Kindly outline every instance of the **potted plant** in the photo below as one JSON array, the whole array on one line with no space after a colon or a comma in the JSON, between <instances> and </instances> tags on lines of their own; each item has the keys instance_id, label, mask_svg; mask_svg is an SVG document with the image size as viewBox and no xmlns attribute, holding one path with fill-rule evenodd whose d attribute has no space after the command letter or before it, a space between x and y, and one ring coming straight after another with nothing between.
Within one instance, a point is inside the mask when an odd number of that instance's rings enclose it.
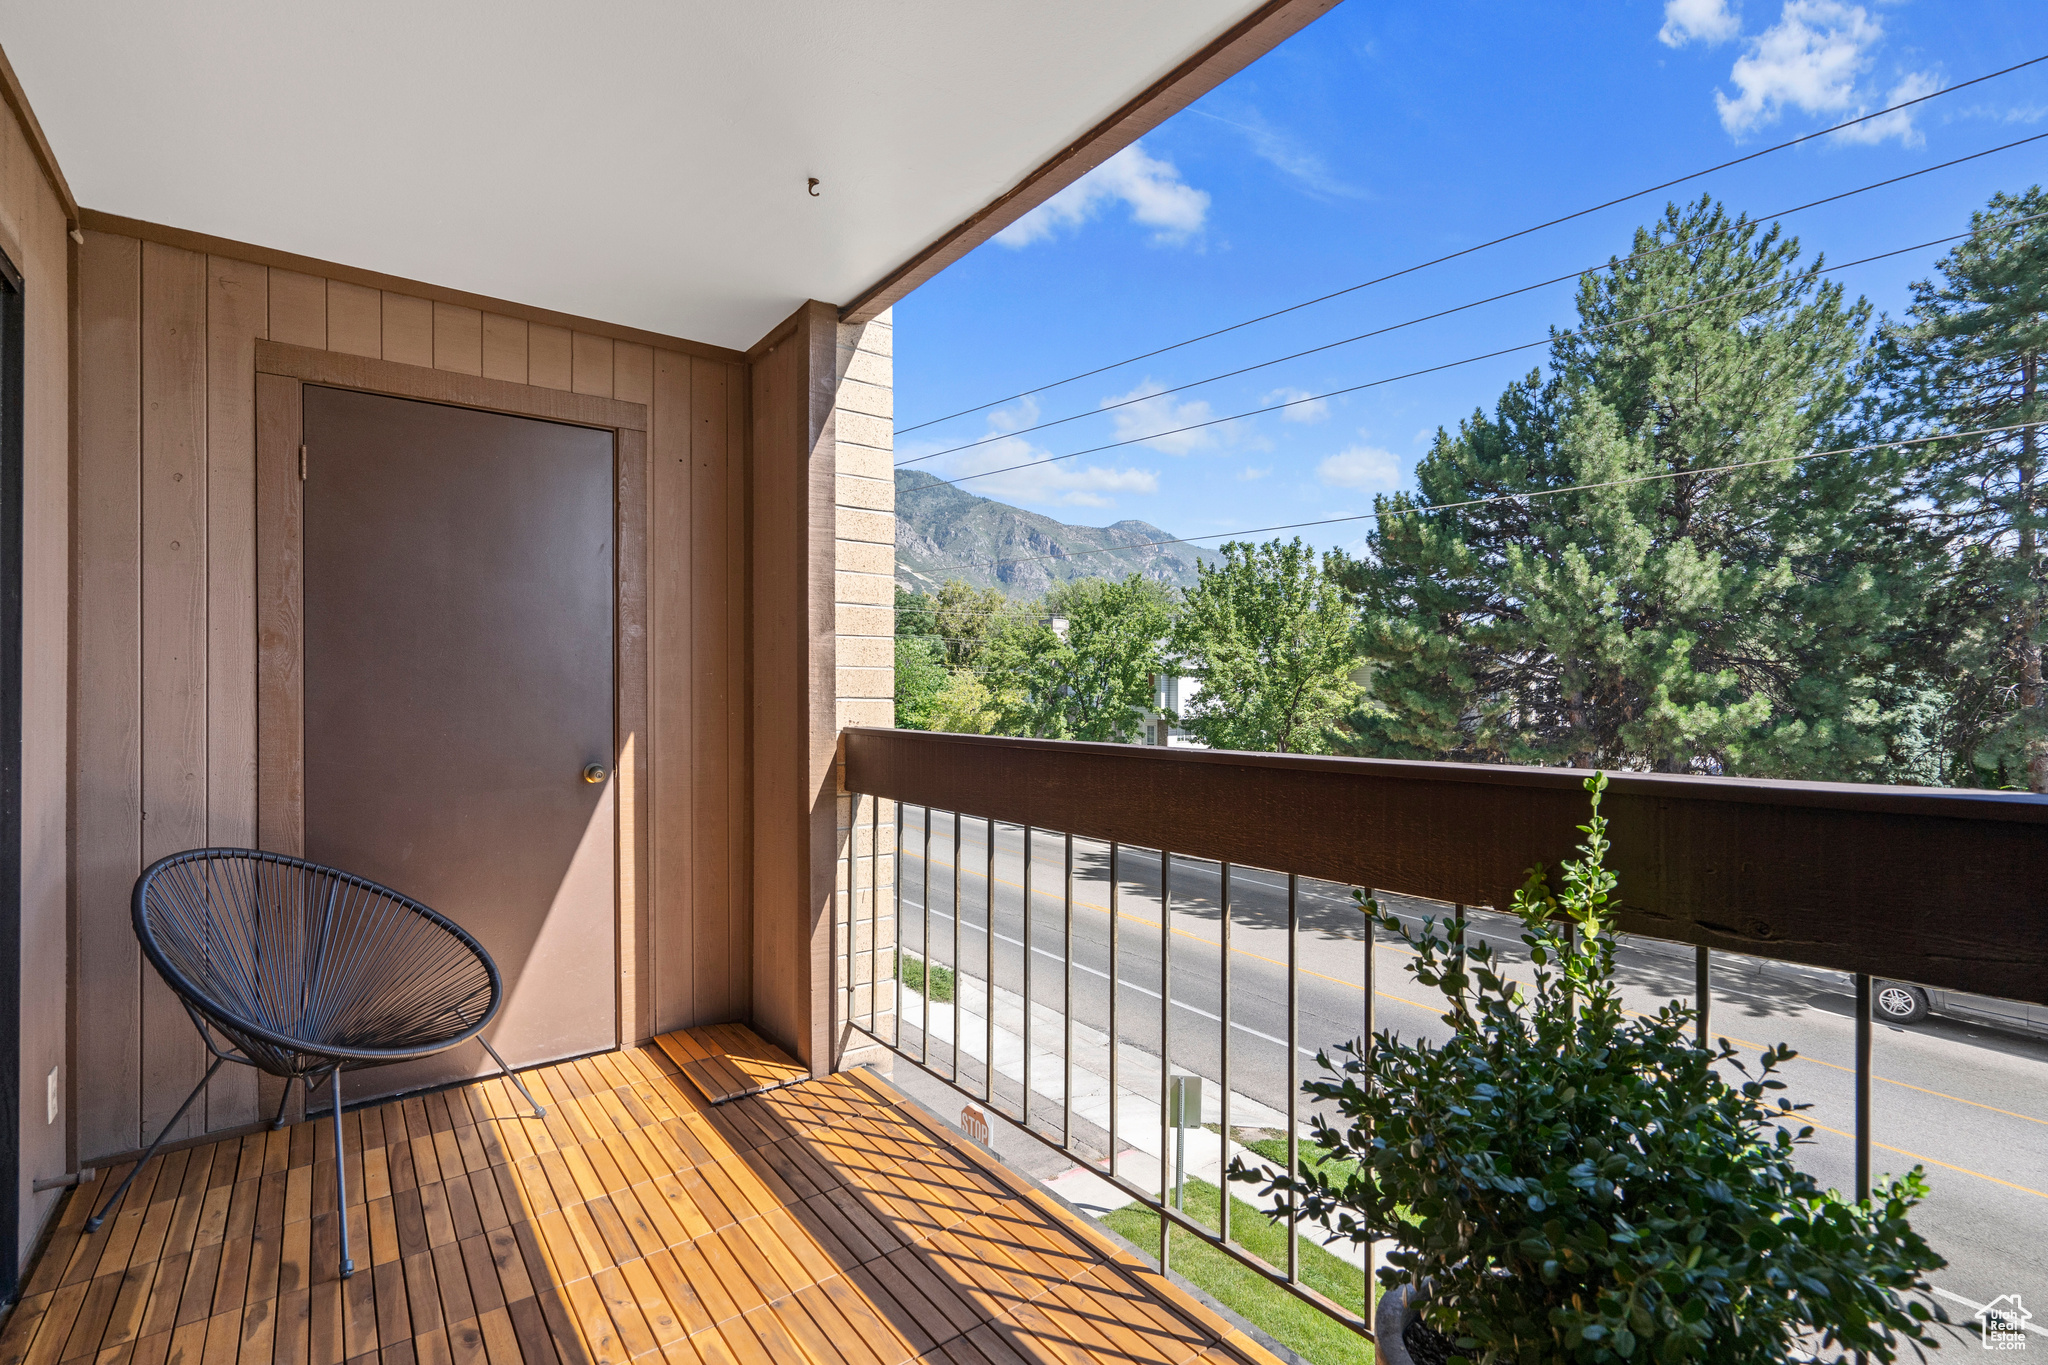
<instances>
[{"instance_id":1,"label":"potted plant","mask_svg":"<svg viewBox=\"0 0 2048 1365\"><path fill-rule=\"evenodd\" d=\"M1369 1049L1355 1042L1305 1090L1337 1110L1341 1127L1316 1116L1313 1139L1340 1159L1277 1175L1233 1163L1232 1179L1263 1182L1265 1195L1296 1200L1304 1219L1344 1238L1397 1242L1383 1270L1382 1361L1402 1360L1404 1316L1431 1329L1407 1334L1428 1355L1464 1362L1782 1362L1802 1352L1891 1362L1903 1342L1932 1343L1929 1324L1946 1316L1905 1295L1928 1289L1922 1274L1946 1264L1908 1224L1927 1191L1921 1169L1880 1184L1866 1205L1822 1189L1793 1163L1796 1146L1810 1138L1777 1076L1791 1049L1767 1049L1752 1073L1731 1045L1698 1046L1692 1009L1673 1001L1648 1017L1625 1010L1615 983L1614 875L1606 869L1605 775L1587 781L1593 807L1578 860L1564 863L1555 891L1539 866L1514 898L1534 983L1512 981L1485 942L1467 944L1463 919L1411 928L1355 891L1367 914L1414 949L1408 971L1445 997L1451 1037L1441 1045L1378 1034Z\"/></svg>"}]
</instances>

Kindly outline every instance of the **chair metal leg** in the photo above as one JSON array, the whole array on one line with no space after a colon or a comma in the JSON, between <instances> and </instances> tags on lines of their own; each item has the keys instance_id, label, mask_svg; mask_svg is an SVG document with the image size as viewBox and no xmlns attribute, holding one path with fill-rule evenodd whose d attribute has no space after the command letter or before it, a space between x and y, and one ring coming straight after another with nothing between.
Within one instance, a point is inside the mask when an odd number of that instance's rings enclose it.
<instances>
[{"instance_id":1,"label":"chair metal leg","mask_svg":"<svg viewBox=\"0 0 2048 1365\"><path fill-rule=\"evenodd\" d=\"M125 1193L134 1179L206 1086L225 1059L216 1058L198 1084L119 1184L108 1196L98 1211L85 1222L85 1230L88 1235L97 1231L108 1214Z\"/></svg>"},{"instance_id":2,"label":"chair metal leg","mask_svg":"<svg viewBox=\"0 0 2048 1365\"><path fill-rule=\"evenodd\" d=\"M340 1067L336 1066L330 1074L332 1085L332 1106L337 1190L337 1216L339 1223L339 1235L341 1275L345 1280L353 1275L353 1264L350 1254L346 1209L346 1181L340 1081Z\"/></svg>"},{"instance_id":3,"label":"chair metal leg","mask_svg":"<svg viewBox=\"0 0 2048 1365\"><path fill-rule=\"evenodd\" d=\"M546 1111L533 1097L509 1066L491 1044L479 1034L477 1039L493 1060L498 1064L505 1075L534 1109L534 1117L538 1118L545 1117Z\"/></svg>"},{"instance_id":4,"label":"chair metal leg","mask_svg":"<svg viewBox=\"0 0 2048 1365\"><path fill-rule=\"evenodd\" d=\"M292 1089L297 1077L286 1077L280 1102L276 1116L270 1126L273 1131L280 1130L285 1126L285 1114L288 1107Z\"/></svg>"}]
</instances>

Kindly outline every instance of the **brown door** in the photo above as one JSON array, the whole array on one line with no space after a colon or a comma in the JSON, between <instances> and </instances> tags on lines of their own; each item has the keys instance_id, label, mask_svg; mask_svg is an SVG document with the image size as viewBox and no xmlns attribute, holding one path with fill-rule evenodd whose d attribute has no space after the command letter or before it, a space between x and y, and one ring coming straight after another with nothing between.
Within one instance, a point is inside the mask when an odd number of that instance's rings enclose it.
<instances>
[{"instance_id":1,"label":"brown door","mask_svg":"<svg viewBox=\"0 0 2048 1365\"><path fill-rule=\"evenodd\" d=\"M609 1048L617 1039L614 930L613 681L613 436L606 431L309 385L304 390L304 641L306 856L385 883L459 922L491 952L505 984L504 1005L488 1036L514 1066ZM490 1069L480 1047L469 1043L439 1058L354 1074L352 1099L459 1078ZM604 781L586 781L589 764L604 770Z\"/></svg>"}]
</instances>

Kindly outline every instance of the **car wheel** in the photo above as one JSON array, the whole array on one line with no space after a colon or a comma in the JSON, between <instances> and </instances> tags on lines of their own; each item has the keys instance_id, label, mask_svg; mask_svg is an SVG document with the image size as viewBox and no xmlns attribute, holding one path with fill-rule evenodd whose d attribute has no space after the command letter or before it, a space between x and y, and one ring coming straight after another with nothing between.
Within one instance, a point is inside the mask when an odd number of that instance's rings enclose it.
<instances>
[{"instance_id":1,"label":"car wheel","mask_svg":"<svg viewBox=\"0 0 2048 1365\"><path fill-rule=\"evenodd\" d=\"M1897 1024L1913 1023L1923 1019L1928 1013L1927 997L1919 987L1893 982L1880 982L1874 994L1873 1016Z\"/></svg>"}]
</instances>

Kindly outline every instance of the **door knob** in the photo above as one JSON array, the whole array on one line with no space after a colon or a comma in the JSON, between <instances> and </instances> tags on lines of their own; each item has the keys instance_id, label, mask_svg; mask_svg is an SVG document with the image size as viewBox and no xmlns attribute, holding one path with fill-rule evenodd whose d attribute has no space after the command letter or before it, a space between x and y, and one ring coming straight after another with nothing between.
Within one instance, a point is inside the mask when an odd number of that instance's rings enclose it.
<instances>
[{"instance_id":1,"label":"door knob","mask_svg":"<svg viewBox=\"0 0 2048 1365\"><path fill-rule=\"evenodd\" d=\"M591 763L582 770L582 778L587 783L595 784L604 782L608 775L607 771L601 764Z\"/></svg>"}]
</instances>

